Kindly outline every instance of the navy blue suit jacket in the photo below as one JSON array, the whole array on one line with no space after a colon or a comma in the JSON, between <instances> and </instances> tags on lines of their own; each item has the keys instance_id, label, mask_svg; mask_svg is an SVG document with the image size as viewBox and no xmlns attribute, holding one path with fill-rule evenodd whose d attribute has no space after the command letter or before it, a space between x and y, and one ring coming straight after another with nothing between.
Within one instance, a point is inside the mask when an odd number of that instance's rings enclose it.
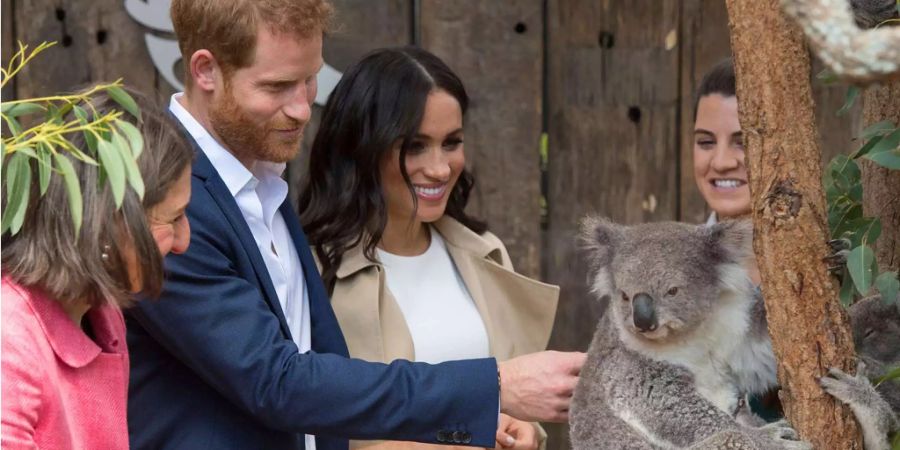
<instances>
[{"instance_id":1,"label":"navy blue suit jacket","mask_svg":"<svg viewBox=\"0 0 900 450\"><path fill-rule=\"evenodd\" d=\"M187 253L166 257L167 280L160 300L144 300L126 313L131 364L128 410L130 440L132 449L304 449L303 433L316 434L318 450L347 449L347 439L391 439L430 442L463 442L484 447L494 447L498 399L496 363L492 358L430 365L400 361L387 365L348 358L347 347L294 210L286 202L280 209L300 256L310 300L312 351L302 355L292 340L276 293L253 237L233 197L204 153L195 146L196 156L192 172L192 198L186 212L193 232Z\"/></svg>"}]
</instances>

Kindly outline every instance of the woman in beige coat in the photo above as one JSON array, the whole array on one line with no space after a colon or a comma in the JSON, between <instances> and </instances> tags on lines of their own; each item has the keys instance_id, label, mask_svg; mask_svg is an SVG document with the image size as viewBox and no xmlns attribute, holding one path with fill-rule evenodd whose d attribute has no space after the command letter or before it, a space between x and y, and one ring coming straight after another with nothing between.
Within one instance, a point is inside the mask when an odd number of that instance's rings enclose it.
<instances>
[{"instance_id":1,"label":"woman in beige coat","mask_svg":"<svg viewBox=\"0 0 900 450\"><path fill-rule=\"evenodd\" d=\"M461 81L440 59L423 50L410 47L375 51L346 72L330 98L310 155L310 172L300 198L300 217L318 259L325 283L332 293L332 302L352 357L385 362L401 359L432 362L492 356L501 360L544 349L550 336L559 288L515 274L504 245L479 222L463 212L474 181L465 168L463 117L469 102ZM522 422L500 414L497 438L498 448L534 449L543 443L544 432L535 424ZM352 447L429 448L424 444L390 442L374 443L354 442Z\"/></svg>"}]
</instances>

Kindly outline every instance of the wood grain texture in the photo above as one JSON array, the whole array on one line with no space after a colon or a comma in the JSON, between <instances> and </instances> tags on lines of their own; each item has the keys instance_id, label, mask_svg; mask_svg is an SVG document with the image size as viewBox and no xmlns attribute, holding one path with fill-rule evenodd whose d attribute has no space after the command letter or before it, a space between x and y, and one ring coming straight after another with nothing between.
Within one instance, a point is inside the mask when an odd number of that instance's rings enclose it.
<instances>
[{"instance_id":1,"label":"wood grain texture","mask_svg":"<svg viewBox=\"0 0 900 450\"><path fill-rule=\"evenodd\" d=\"M487 220L491 231L498 235L507 247L517 271L529 276L540 276L541 224L541 181L539 144L542 115L543 17L542 0L514 0L499 2L487 2L476 0L422 0L420 16L422 47L431 51L447 62L462 80L471 99L465 122L465 146L467 165L477 180L467 211L477 217Z\"/></svg>"},{"instance_id":2,"label":"wood grain texture","mask_svg":"<svg viewBox=\"0 0 900 450\"><path fill-rule=\"evenodd\" d=\"M754 232L754 249L760 270L770 333L778 363L778 378L782 388L780 396L786 417L804 440L821 449L863 449L860 432L851 412L823 392L817 381L831 366L853 373L855 355L847 314L838 302L837 285L829 275L823 258L829 254L826 242L829 234L825 216L825 201L821 180L822 172L810 81L810 60L802 33L782 15L778 0L727 0L736 70L740 119L744 132L750 178Z\"/></svg>"},{"instance_id":3,"label":"wood grain texture","mask_svg":"<svg viewBox=\"0 0 900 450\"><path fill-rule=\"evenodd\" d=\"M411 7L412 0L382 0L375 2L368 0L331 0L335 10L333 28L325 39L323 52L325 62L340 71L344 71L368 52L377 48L411 44ZM289 163L285 175L289 184L289 198L295 207L308 165L309 151L318 128L322 107L314 105L312 118L305 129L301 150L296 158Z\"/></svg>"},{"instance_id":4,"label":"wood grain texture","mask_svg":"<svg viewBox=\"0 0 900 450\"><path fill-rule=\"evenodd\" d=\"M0 26L0 47L3 47L0 51L0 63L4 69L8 68L10 59L18 48L16 41L14 14L14 4L12 0L0 0L0 22L3 22ZM6 84L0 93L0 97L3 101L16 99L16 77Z\"/></svg>"},{"instance_id":5,"label":"wood grain texture","mask_svg":"<svg viewBox=\"0 0 900 450\"><path fill-rule=\"evenodd\" d=\"M126 84L151 95L155 95L157 84L156 71L149 57L144 41L145 30L126 13L122 0L96 0L89 2L70 0L30 0L16 2L15 16L18 38L32 46L44 41L58 41L57 45L38 57L24 70L17 86L18 94L24 97L54 92L69 91L91 84L123 78Z\"/></svg>"}]
</instances>

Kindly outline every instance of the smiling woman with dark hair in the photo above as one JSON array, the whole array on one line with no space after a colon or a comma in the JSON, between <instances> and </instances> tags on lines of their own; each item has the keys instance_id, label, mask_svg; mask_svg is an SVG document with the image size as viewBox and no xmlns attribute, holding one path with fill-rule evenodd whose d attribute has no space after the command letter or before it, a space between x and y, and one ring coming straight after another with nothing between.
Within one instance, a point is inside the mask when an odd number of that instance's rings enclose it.
<instances>
[{"instance_id":1,"label":"smiling woman with dark hair","mask_svg":"<svg viewBox=\"0 0 900 450\"><path fill-rule=\"evenodd\" d=\"M131 303L134 293L158 294L163 281L163 254L186 251L191 233L184 211L190 197L190 165L194 153L173 127L171 120L144 97L132 92L143 112L139 123L128 116L141 132L145 145L137 163L146 188L142 199L130 188L126 193L120 209L116 209L109 183L101 182L101 168L68 156L77 176L83 196L83 218L80 230L76 235L63 176L53 176L44 195L31 194L23 226L16 235L2 235L2 448L43 448L128 449L128 435L125 415L129 366L125 337L125 326L120 308ZM96 97L92 105L99 116L120 107L106 95ZM79 133L71 143L90 155L84 139Z\"/></svg>"},{"instance_id":2,"label":"smiling woman with dark hair","mask_svg":"<svg viewBox=\"0 0 900 450\"><path fill-rule=\"evenodd\" d=\"M301 220L320 264L326 285L332 292L332 303L353 357L384 362L403 359L436 363L452 360L493 356L500 360L545 349L554 318L559 289L515 274L504 245L482 223L464 211L475 180L465 167L463 118L470 101L460 79L436 56L416 47L375 50L347 71L328 100L311 152L309 173L300 200ZM502 448L536 448L541 429L503 414L496 439ZM385 448L422 448L425 444L388 443ZM354 447L374 444L353 443Z\"/></svg>"}]
</instances>

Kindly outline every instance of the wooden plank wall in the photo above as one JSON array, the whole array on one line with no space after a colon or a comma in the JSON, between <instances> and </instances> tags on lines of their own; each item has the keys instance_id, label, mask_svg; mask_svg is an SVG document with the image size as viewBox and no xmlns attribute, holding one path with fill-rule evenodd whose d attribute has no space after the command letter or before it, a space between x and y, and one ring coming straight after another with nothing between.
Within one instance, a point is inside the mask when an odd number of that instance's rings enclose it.
<instances>
[{"instance_id":1,"label":"wooden plank wall","mask_svg":"<svg viewBox=\"0 0 900 450\"><path fill-rule=\"evenodd\" d=\"M462 79L472 100L466 119L465 149L468 165L477 181L468 210L476 216L487 220L491 230L503 238L517 269L528 276L540 276L541 228L541 181L539 146L542 121L543 0L505 0L501 2L488 2L481 0L422 0L420 14L421 45L445 60Z\"/></svg>"},{"instance_id":2,"label":"wooden plank wall","mask_svg":"<svg viewBox=\"0 0 900 450\"><path fill-rule=\"evenodd\" d=\"M693 98L703 72L730 52L725 4L716 0L332 0L338 12L335 31L325 41L325 61L342 72L369 50L385 46L418 44L440 55L463 79L472 100L466 123L466 161L478 180L469 211L486 220L507 245L516 267L522 272L563 286L551 348L585 350L603 306L587 294L585 265L576 242L578 222L586 213L599 213L627 223L663 220L703 221L709 212L695 188L692 171ZM70 90L87 83L120 78L165 102L174 90L155 72L143 40L146 32L170 39L173 35L149 30L128 17L122 0L2 0L2 54L5 67L18 39L33 45L47 39L61 42L38 59L2 93L4 99ZM815 84L814 92L825 159L848 149L859 124L859 106L844 118L833 116L844 100L845 87ZM294 199L307 166L305 151L287 168ZM551 426L551 449L568 448L565 426ZM542 132L548 134L549 150L547 168L542 173L538 142ZM308 149L317 128L321 108L316 107L302 144Z\"/></svg>"}]
</instances>

